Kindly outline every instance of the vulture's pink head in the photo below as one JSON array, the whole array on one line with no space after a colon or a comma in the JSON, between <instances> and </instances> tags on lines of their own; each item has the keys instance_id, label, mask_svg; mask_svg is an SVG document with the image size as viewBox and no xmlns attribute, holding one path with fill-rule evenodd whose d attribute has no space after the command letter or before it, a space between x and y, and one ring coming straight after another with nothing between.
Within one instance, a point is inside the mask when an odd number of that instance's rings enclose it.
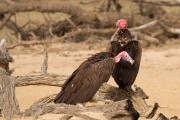
<instances>
[{"instance_id":1,"label":"vulture's pink head","mask_svg":"<svg viewBox=\"0 0 180 120\"><path fill-rule=\"evenodd\" d=\"M121 19L117 21L116 25L117 25L119 29L127 29L128 25L128 24L127 20Z\"/></svg>"},{"instance_id":2,"label":"vulture's pink head","mask_svg":"<svg viewBox=\"0 0 180 120\"><path fill-rule=\"evenodd\" d=\"M134 61L126 51L123 51L120 53L115 57L114 56L114 60L117 64L119 62L121 58L131 63L131 66L134 62Z\"/></svg>"}]
</instances>

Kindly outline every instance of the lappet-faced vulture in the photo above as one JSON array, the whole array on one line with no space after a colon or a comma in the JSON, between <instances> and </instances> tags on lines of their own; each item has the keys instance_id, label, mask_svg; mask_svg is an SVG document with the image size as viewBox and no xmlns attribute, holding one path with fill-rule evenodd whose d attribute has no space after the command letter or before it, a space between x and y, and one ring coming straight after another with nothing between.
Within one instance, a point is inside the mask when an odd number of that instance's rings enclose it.
<instances>
[{"instance_id":1,"label":"lappet-faced vulture","mask_svg":"<svg viewBox=\"0 0 180 120\"><path fill-rule=\"evenodd\" d=\"M134 61L133 65L131 65L127 62L122 59L121 59L119 63L116 64L112 76L120 88L127 89L129 90L134 82L138 73L141 59L142 49L140 42L136 40L132 40L132 37L128 29L127 28L128 24L126 20L121 20L118 20L117 24L118 28L114 35L112 36L111 41L108 47L108 51L110 52L115 56L122 51L127 51L127 52L131 57Z\"/></svg>"},{"instance_id":2,"label":"lappet-faced vulture","mask_svg":"<svg viewBox=\"0 0 180 120\"><path fill-rule=\"evenodd\" d=\"M130 64L133 64L134 61L133 60L128 54L126 51L123 51L113 58L112 55L112 54L108 52L101 52L94 55L89 58L80 65L72 74L66 81L63 86L60 92L56 97L54 101L56 103L60 103L73 104L86 102L92 99L93 97L105 81L106 82L107 82L112 74L113 71L116 63L117 63L121 60L119 59L123 59L126 61L130 62Z\"/></svg>"}]
</instances>

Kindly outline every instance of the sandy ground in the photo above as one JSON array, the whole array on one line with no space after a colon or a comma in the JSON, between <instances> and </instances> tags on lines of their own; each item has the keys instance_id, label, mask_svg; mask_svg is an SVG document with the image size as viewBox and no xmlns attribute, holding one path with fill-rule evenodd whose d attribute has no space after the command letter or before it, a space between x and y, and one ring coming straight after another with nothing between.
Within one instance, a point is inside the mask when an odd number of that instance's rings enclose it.
<instances>
[{"instance_id":1,"label":"sandy ground","mask_svg":"<svg viewBox=\"0 0 180 120\"><path fill-rule=\"evenodd\" d=\"M160 112L164 114L169 117L176 115L180 118L180 44L176 44L172 47L167 46L155 48L143 49L142 60L139 73L135 83L137 85L144 89L144 90L150 98L147 100L148 104L153 105L154 102L158 102L160 106L158 113ZM105 50L106 42L98 43L97 46L82 44L76 44L72 43L68 44L67 43L62 45L60 44L51 46L49 57L49 64L48 73L54 73L64 75L69 75L90 55L100 51ZM32 74L37 73L37 75L40 71L41 64L43 60L43 56L40 51L41 51L41 47L34 47L32 48L20 48L9 52L14 57L15 61L11 66L11 67L15 68L15 73L14 71L13 76L20 76ZM23 111L31 105L40 98L55 93L59 92L60 88L56 87L44 86L29 86L25 87L20 87L16 88L17 98L20 105L21 112ZM112 78L111 78L108 83L116 86Z\"/></svg>"}]
</instances>

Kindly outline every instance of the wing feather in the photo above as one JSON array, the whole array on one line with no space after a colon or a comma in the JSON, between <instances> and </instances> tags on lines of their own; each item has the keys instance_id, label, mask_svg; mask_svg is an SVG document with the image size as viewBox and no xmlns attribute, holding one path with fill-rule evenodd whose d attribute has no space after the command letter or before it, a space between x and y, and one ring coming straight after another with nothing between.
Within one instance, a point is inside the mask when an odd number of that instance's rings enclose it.
<instances>
[{"instance_id":1,"label":"wing feather","mask_svg":"<svg viewBox=\"0 0 180 120\"><path fill-rule=\"evenodd\" d=\"M73 104L85 102L90 100L95 94L104 82L107 82L111 75L113 71L114 65L115 65L112 59L111 57L110 59L110 54L106 52L102 52L104 53L94 55L81 64L79 68L74 71L72 75L68 78L63 87L60 93L56 96L55 101L55 103L62 103Z\"/></svg>"}]
</instances>

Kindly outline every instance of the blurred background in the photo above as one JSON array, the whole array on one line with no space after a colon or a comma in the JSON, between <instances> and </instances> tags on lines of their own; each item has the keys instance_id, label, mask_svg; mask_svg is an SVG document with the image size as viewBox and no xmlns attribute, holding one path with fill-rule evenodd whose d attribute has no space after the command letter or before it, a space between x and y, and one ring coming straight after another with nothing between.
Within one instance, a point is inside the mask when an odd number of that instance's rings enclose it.
<instances>
[{"instance_id":1,"label":"blurred background","mask_svg":"<svg viewBox=\"0 0 180 120\"><path fill-rule=\"evenodd\" d=\"M176 115L180 118L180 106L179 102L180 98L180 21L180 0L0 0L0 38L5 38L7 41L7 47L10 53L14 57L15 61L10 68L15 68L15 72L11 75L16 76L20 76L40 73L42 64L44 59L44 52L48 53L48 73L53 73L68 76L88 57L93 54L101 51L105 51L111 37L116 30L116 23L118 19L124 19L128 20L128 27L133 36L133 39L139 40L142 44L143 50L140 69L135 84L141 87L146 92L149 97L147 101L151 106L154 102L158 102L160 106L157 112L165 114L168 117ZM21 110L25 110L37 100L48 95L58 93L60 88L47 86L27 86L25 87L18 87L16 90L18 100ZM111 77L108 83L112 85L117 86Z\"/></svg>"},{"instance_id":2,"label":"blurred background","mask_svg":"<svg viewBox=\"0 0 180 120\"><path fill-rule=\"evenodd\" d=\"M80 0L29 0L0 0L0 22L1 20L0 29L0 36L7 39L11 43L17 44L18 42L25 41L54 39L55 40L64 41L79 42L86 41L92 38L92 36L96 38L96 40L109 40L115 30L115 24L118 19L127 19L129 23L129 28L133 28L138 26L145 25L145 28L139 29L132 29L131 31L134 37L142 41L144 47L151 45L162 45L170 41L179 39L179 35L180 31L175 29L180 27L180 4L178 0L84 0L86 1ZM147 23L154 22L151 24Z\"/></svg>"}]
</instances>

